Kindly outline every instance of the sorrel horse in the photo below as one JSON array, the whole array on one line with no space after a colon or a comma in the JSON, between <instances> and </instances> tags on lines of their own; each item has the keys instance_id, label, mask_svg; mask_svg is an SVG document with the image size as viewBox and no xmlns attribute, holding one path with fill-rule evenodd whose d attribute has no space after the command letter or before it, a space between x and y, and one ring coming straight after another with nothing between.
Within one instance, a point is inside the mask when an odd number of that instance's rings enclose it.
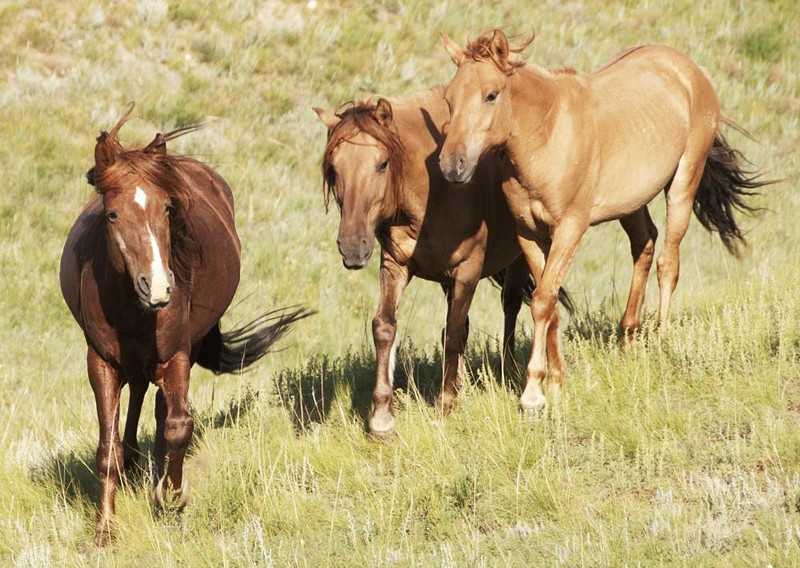
<instances>
[{"instance_id":1,"label":"sorrel horse","mask_svg":"<svg viewBox=\"0 0 800 568\"><path fill-rule=\"evenodd\" d=\"M666 330L671 296L678 282L680 246L693 211L705 229L718 232L725 246L735 255L744 239L733 211L754 212L745 199L766 183L740 167L741 154L729 146L719 129L722 120L717 96L707 74L688 57L666 46L646 46L629 49L592 74L556 73L523 62L519 54L534 38L513 49L502 31L496 30L476 38L464 50L443 33L444 47L458 68L444 95L452 113L439 161L444 177L453 182L468 182L483 156L499 148L509 157L516 182L504 185L509 206L517 223L518 238L537 285L531 304L534 323L533 345L520 404L525 409L536 409L546 403L542 387L548 367L551 386L559 389L565 365L558 340L556 293L573 259L581 238L589 226L616 218L645 228L631 246L635 264L632 292L643 295L653 255L657 232L644 207L661 191L665 189L667 213L665 244L656 264L660 295L658 327Z\"/></svg>"},{"instance_id":2,"label":"sorrel horse","mask_svg":"<svg viewBox=\"0 0 800 568\"><path fill-rule=\"evenodd\" d=\"M497 160L487 160L477 168L472 184L451 184L444 179L435 162L448 112L441 87L391 102L386 99L353 105L336 114L314 109L329 131L322 164L326 209L332 197L341 214L337 243L346 269L362 269L369 262L376 238L381 246L379 306L372 327L376 350L377 368L369 430L378 435L392 431L395 421L391 405L396 331L396 311L405 288L413 276L441 283L446 296L448 309L444 338L444 373L442 390L436 405L445 413L450 411L459 389L458 362L464 351L469 329L468 312L479 279L493 275L503 285L504 351L512 354L516 318L526 292L529 298L534 285L518 246L513 221L501 193L501 169Z\"/></svg>"},{"instance_id":3,"label":"sorrel horse","mask_svg":"<svg viewBox=\"0 0 800 568\"><path fill-rule=\"evenodd\" d=\"M86 337L88 375L95 397L99 423L99 442L96 458L101 490L97 543L104 544L111 535L115 505L115 490L121 470L132 468L139 453L137 429L143 398L150 382L158 386L155 415L157 423L154 447L156 506L182 508L188 497L188 485L181 468L194 427L187 401L191 365L196 362L218 374L236 372L259 360L293 323L309 314L303 308L265 314L239 329L222 334L218 321L232 300L239 281L240 245L234 223L233 197L229 186L212 168L191 158L167 153L166 142L198 127L188 127L159 135L145 148L123 148L116 136L132 110L132 105L111 130L100 134L95 149L95 165L86 175L99 194L86 206L69 233L61 259L60 278L63 297ZM126 383L130 388L130 399L122 443L119 438L120 390ZM168 455L166 474L161 475Z\"/></svg>"}]
</instances>

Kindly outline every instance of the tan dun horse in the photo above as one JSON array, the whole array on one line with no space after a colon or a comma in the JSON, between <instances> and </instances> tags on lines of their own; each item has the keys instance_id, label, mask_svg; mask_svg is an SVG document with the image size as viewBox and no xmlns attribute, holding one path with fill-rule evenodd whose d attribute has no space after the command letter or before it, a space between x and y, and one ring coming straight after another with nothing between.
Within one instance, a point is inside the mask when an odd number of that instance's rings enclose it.
<instances>
[{"instance_id":1,"label":"tan dun horse","mask_svg":"<svg viewBox=\"0 0 800 568\"><path fill-rule=\"evenodd\" d=\"M440 167L446 179L463 184L471 179L483 156L501 149L512 163L514 183L504 184L506 197L517 224L519 241L537 285L531 305L534 322L533 347L527 370L527 384L519 402L524 409L536 409L546 403L542 385L549 366L549 380L555 391L561 385L564 363L558 339L558 312L555 297L588 226L616 218L636 228L631 242L635 265L630 300L641 304L658 234L644 206L665 189L667 213L665 244L656 264L660 295L658 322L661 330L667 327L670 299L678 280L680 247L693 211L705 228L717 232L732 253L744 239L733 210L754 211L745 201L754 189L767 184L741 168L739 153L728 145L719 129L721 119L718 99L706 73L685 55L664 46L643 46L626 51L592 74L556 73L523 62L519 55L533 38L512 49L502 31L496 30L475 39L464 50L442 33L445 49L459 69L444 94L452 114L440 156ZM623 333L638 326L638 316L622 319Z\"/></svg>"},{"instance_id":2,"label":"tan dun horse","mask_svg":"<svg viewBox=\"0 0 800 568\"><path fill-rule=\"evenodd\" d=\"M516 240L514 225L501 191L502 174L498 160L486 160L476 170L471 184L449 184L438 169L437 158L448 113L441 87L392 102L386 99L350 106L337 114L315 109L329 133L322 164L326 207L332 197L341 214L337 243L346 269L359 269L368 265L376 238L381 246L380 273L380 302L373 324L377 369L369 428L374 435L390 432L396 423L391 407L397 310L403 291L413 276L441 283L446 295L448 308L444 338L444 367L443 388L436 405L446 413L451 409L459 389L458 366L468 335L468 311L479 279L492 275L503 282L504 344L506 353L512 352L516 318L525 292L529 299L533 284Z\"/></svg>"},{"instance_id":3,"label":"tan dun horse","mask_svg":"<svg viewBox=\"0 0 800 568\"><path fill-rule=\"evenodd\" d=\"M95 165L86 175L99 194L86 206L69 233L62 255L60 273L62 293L88 344L87 363L89 379L95 396L100 430L96 459L101 491L96 543L105 544L113 530L115 490L121 471L133 467L140 452L137 440L137 429L143 398L150 382L159 387L156 397L155 478L155 505L183 508L188 496L188 484L181 470L194 425L188 406L189 368L196 362L216 373L237 372L258 360L299 319L308 314L303 309L268 313L239 329L222 334L218 321L232 300L239 281L240 245L235 228L232 192L224 180L208 166L190 158L166 153L166 141L196 129L191 126L158 136L144 148L122 148L116 135L132 110L132 105L110 132L100 133L95 149ZM130 388L130 400L122 443L119 437L120 390L127 383ZM166 474L162 475L168 454Z\"/></svg>"}]
</instances>

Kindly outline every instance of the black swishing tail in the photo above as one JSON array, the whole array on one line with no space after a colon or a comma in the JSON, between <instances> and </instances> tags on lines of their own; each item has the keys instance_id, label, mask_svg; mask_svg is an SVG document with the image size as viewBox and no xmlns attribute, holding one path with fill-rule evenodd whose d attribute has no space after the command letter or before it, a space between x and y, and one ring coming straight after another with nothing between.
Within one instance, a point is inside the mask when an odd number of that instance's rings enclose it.
<instances>
[{"instance_id":1,"label":"black swishing tail","mask_svg":"<svg viewBox=\"0 0 800 568\"><path fill-rule=\"evenodd\" d=\"M289 308L280 310L274 310L261 315L251 322L237 329L222 333L218 322L203 339L197 363L216 374L240 372L259 360L270 351L274 344L286 334L296 322L315 313L302 308Z\"/></svg>"},{"instance_id":2,"label":"black swishing tail","mask_svg":"<svg viewBox=\"0 0 800 568\"><path fill-rule=\"evenodd\" d=\"M760 176L757 172L744 169L743 163L749 163L740 152L729 145L723 135L718 130L708 156L693 207L694 213L702 225L709 231L718 232L723 243L732 254L739 256L739 244L746 244L745 238L734 216L735 209L746 214L754 214L762 209L749 205L746 199L757 194L758 188L778 182L780 180L759 180ZM749 136L747 132L730 121L724 121L730 126Z\"/></svg>"},{"instance_id":3,"label":"black swishing tail","mask_svg":"<svg viewBox=\"0 0 800 568\"><path fill-rule=\"evenodd\" d=\"M564 288L559 288L558 295L558 300L564 307L570 316L574 316L575 308L571 296ZM536 286L533 278L530 275L522 289L522 299L526 304L530 305L533 293ZM505 281L506 269L504 269L499 272L489 277L496 286L502 290Z\"/></svg>"}]
</instances>

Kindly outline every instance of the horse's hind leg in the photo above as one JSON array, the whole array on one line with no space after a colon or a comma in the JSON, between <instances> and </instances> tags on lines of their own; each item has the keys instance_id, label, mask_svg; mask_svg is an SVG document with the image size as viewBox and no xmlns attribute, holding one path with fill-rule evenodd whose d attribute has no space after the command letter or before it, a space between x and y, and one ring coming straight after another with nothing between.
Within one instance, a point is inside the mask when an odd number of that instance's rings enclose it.
<instances>
[{"instance_id":1,"label":"horse's hind leg","mask_svg":"<svg viewBox=\"0 0 800 568\"><path fill-rule=\"evenodd\" d=\"M130 471L136 464L141 453L137 438L138 425L144 397L148 387L148 382L143 380L141 381L134 381L129 383L130 396L125 427L123 438L124 460L124 467L126 471Z\"/></svg>"},{"instance_id":2,"label":"horse's hind leg","mask_svg":"<svg viewBox=\"0 0 800 568\"><path fill-rule=\"evenodd\" d=\"M99 424L99 440L96 458L96 462L100 484L100 493L99 520L96 530L96 543L101 546L107 543L112 533L115 514L115 492L123 462L123 449L119 437L119 410L121 383L116 370L99 356L93 348L89 347L87 355L87 366L90 383L94 392Z\"/></svg>"},{"instance_id":3,"label":"horse's hind leg","mask_svg":"<svg viewBox=\"0 0 800 568\"><path fill-rule=\"evenodd\" d=\"M655 243L658 233L657 229L652 221L646 206L619 220L629 238L632 257L634 262L630 291L626 307L620 323L620 333L623 341L631 340L641 325L641 312L650 270L654 255Z\"/></svg>"},{"instance_id":4,"label":"horse's hind leg","mask_svg":"<svg viewBox=\"0 0 800 568\"><path fill-rule=\"evenodd\" d=\"M523 290L530 276L530 271L524 256L522 254L507 267L502 292L502 300L504 315L503 360L508 363L514 360L515 344L515 335L517 318L523 302Z\"/></svg>"},{"instance_id":5,"label":"horse's hind leg","mask_svg":"<svg viewBox=\"0 0 800 568\"><path fill-rule=\"evenodd\" d=\"M452 285L447 289L448 304L447 319L444 337L444 372L442 390L436 401L436 406L445 416L451 411L460 388L459 369L459 362L465 350L469 332L468 325L468 314L472 299L479 280L483 260L472 257L470 263L464 262L456 271Z\"/></svg>"},{"instance_id":6,"label":"horse's hind leg","mask_svg":"<svg viewBox=\"0 0 800 568\"><path fill-rule=\"evenodd\" d=\"M689 145L681 158L672 182L666 191L667 211L664 247L657 260L657 274L660 291L660 299L658 321L660 331L668 328L668 317L671 299L679 278L680 264L680 244L686 233L692 215L695 196L702 177L706 159L713 137L698 150L690 152Z\"/></svg>"}]
</instances>

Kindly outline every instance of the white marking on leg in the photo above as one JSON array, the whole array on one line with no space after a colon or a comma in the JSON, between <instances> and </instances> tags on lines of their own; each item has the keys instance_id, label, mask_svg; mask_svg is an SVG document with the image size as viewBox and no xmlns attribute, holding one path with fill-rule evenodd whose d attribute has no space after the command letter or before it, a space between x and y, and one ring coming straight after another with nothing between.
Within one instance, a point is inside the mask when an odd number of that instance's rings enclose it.
<instances>
[{"instance_id":1,"label":"white marking on leg","mask_svg":"<svg viewBox=\"0 0 800 568\"><path fill-rule=\"evenodd\" d=\"M146 228L149 233L152 252L151 275L150 298L152 303L163 302L169 300L169 281L163 263L159 247L155 237L152 232L148 224Z\"/></svg>"},{"instance_id":2,"label":"white marking on leg","mask_svg":"<svg viewBox=\"0 0 800 568\"><path fill-rule=\"evenodd\" d=\"M137 186L135 192L134 200L136 204L138 204L144 210L146 205L147 199L147 195L141 187Z\"/></svg>"}]
</instances>

